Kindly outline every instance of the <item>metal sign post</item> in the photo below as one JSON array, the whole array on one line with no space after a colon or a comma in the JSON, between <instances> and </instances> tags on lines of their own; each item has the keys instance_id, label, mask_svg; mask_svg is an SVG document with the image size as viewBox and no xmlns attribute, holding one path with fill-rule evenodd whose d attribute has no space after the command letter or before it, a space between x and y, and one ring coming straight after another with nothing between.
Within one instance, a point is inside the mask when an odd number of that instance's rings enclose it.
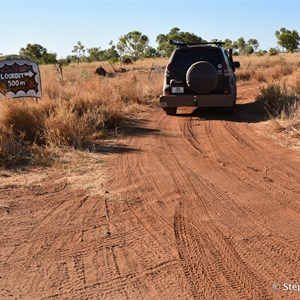
<instances>
[{"instance_id":1,"label":"metal sign post","mask_svg":"<svg viewBox=\"0 0 300 300\"><path fill-rule=\"evenodd\" d=\"M37 63L24 59L13 59L7 60L0 61L0 98L6 98L30 97L41 98L41 81L39 67Z\"/></svg>"}]
</instances>

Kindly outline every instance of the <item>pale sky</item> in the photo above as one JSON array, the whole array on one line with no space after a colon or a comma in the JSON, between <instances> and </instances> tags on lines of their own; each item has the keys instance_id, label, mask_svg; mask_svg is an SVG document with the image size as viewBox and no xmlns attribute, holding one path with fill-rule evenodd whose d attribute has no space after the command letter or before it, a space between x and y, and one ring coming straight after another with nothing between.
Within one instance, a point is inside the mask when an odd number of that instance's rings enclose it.
<instances>
[{"instance_id":1,"label":"pale sky","mask_svg":"<svg viewBox=\"0 0 300 300\"><path fill-rule=\"evenodd\" d=\"M116 44L121 36L133 30L138 30L149 37L151 46L156 47L156 37L160 34L166 34L174 27L178 27L182 31L193 33L207 40L216 39L223 40L228 38L234 41L242 36L246 41L251 38L257 39L260 45L259 49L264 50L277 46L275 31L283 27L300 32L300 0L263 0L257 1L237 0L233 1L201 0L154 0L150 1L124 0L40 0L33 1L18 0L0 0L1 16L1 31L0 54L18 54L21 48L29 43L42 45L50 52L57 53L59 58L72 54L73 47L79 40L86 48L99 47L107 49L111 40Z\"/></svg>"}]
</instances>

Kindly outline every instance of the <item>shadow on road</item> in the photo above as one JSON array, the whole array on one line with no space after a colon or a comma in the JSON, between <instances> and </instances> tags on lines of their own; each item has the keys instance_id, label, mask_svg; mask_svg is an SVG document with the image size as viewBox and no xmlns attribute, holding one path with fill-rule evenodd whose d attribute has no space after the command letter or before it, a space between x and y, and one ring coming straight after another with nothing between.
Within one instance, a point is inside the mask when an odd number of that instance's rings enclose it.
<instances>
[{"instance_id":1,"label":"shadow on road","mask_svg":"<svg viewBox=\"0 0 300 300\"><path fill-rule=\"evenodd\" d=\"M100 144L93 144L90 150L95 153L112 154L120 154L124 153L137 152L138 150L138 149L126 146L127 145L117 144L110 144L112 145L107 144L103 144L99 145Z\"/></svg>"},{"instance_id":2,"label":"shadow on road","mask_svg":"<svg viewBox=\"0 0 300 300\"><path fill-rule=\"evenodd\" d=\"M264 116L263 106L261 102L252 102L248 103L237 103L234 112L230 112L225 108L197 108L190 113L178 113L177 116L182 117L188 117L192 116L197 117L204 121L209 120L224 120L233 122L248 123L257 123L265 120L265 114Z\"/></svg>"},{"instance_id":3,"label":"shadow on road","mask_svg":"<svg viewBox=\"0 0 300 300\"><path fill-rule=\"evenodd\" d=\"M133 137L136 136L140 137L155 134L161 134L161 130L149 128L143 126L143 121L139 120L139 121L127 119L119 132L119 137L116 139L120 139L122 135L123 136L129 136ZM92 152L109 154L113 153L122 154L141 151L140 149L131 147L125 144L119 143L115 143L115 136L111 142L106 142L98 144L93 144L91 148Z\"/></svg>"},{"instance_id":4,"label":"shadow on road","mask_svg":"<svg viewBox=\"0 0 300 300\"><path fill-rule=\"evenodd\" d=\"M176 117L187 118L194 117L198 118L202 121L221 120L243 123L257 123L265 120L262 103L258 102L252 102L248 103L239 103L237 104L233 113L229 113L225 108L180 108L176 116L170 116L170 118L178 118ZM139 137L151 135L166 135L160 130L144 126L144 121L141 120L137 121L128 119L122 128L121 135L135 137ZM140 149L130 147L129 145L109 143L110 144L103 144L94 146L93 152L110 153L116 153L120 154L141 151Z\"/></svg>"},{"instance_id":5,"label":"shadow on road","mask_svg":"<svg viewBox=\"0 0 300 300\"><path fill-rule=\"evenodd\" d=\"M160 133L160 131L159 129L155 129L143 127L143 123L142 121L136 122L137 121L132 121L129 123L125 124L123 129L126 134L128 135L128 134L132 136L145 136L147 135Z\"/></svg>"}]
</instances>

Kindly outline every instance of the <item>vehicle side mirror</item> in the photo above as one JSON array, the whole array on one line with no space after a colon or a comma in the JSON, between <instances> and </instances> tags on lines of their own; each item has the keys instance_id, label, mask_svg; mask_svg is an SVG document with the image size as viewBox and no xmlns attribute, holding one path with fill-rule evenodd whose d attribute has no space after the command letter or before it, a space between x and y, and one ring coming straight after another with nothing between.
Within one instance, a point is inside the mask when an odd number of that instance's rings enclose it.
<instances>
[{"instance_id":1,"label":"vehicle side mirror","mask_svg":"<svg viewBox=\"0 0 300 300\"><path fill-rule=\"evenodd\" d=\"M234 61L232 65L233 68L239 68L240 66L240 62L236 61Z\"/></svg>"}]
</instances>

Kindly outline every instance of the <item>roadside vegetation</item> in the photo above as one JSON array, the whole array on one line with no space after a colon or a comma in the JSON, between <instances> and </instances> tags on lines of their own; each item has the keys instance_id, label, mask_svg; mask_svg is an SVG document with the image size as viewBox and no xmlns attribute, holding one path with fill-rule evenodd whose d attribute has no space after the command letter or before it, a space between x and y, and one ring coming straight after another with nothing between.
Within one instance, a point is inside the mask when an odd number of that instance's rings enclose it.
<instances>
[{"instance_id":1,"label":"roadside vegetation","mask_svg":"<svg viewBox=\"0 0 300 300\"><path fill-rule=\"evenodd\" d=\"M113 67L107 62L100 63L102 67L109 72L112 77L102 77L95 73L99 63L91 63L71 64L62 68L62 74L52 65L42 65L41 70L43 98L37 103L32 99L5 99L0 102L0 163L2 167L12 167L24 164L39 165L45 165L50 164L69 149L75 149L87 151L100 151L104 140L108 140L121 132L122 126L129 120L138 118L143 112L156 105L162 88L163 72L168 59L147 59L138 61L129 66L125 66L126 72L122 73L114 72ZM261 85L256 100L264 103L266 117L273 120L276 130L285 130L300 138L300 65L300 53L293 54L281 54L273 56L265 55L261 56L255 55L235 57L241 62L241 68L236 71L239 86L245 83ZM113 66L118 70L119 63Z\"/></svg>"},{"instance_id":2,"label":"roadside vegetation","mask_svg":"<svg viewBox=\"0 0 300 300\"><path fill-rule=\"evenodd\" d=\"M167 58L175 47L169 43L170 39L181 41L206 42L203 38L192 33L181 31L175 26L166 34L159 34L156 39L158 45L156 49L150 46L148 37L137 30L121 36L116 44L111 41L108 49L103 50L98 47L87 49L79 40L73 48L72 55L58 60L55 54L38 44L29 44L20 50L19 55L10 56L10 58L26 58L40 64L42 83L42 100L37 103L31 99L6 99L0 102L0 167L11 167L23 164L48 164L65 151L66 147L91 151L100 151L103 140L108 139L112 134L119 133L122 126L127 120L135 118L143 111L154 105L161 94L164 68L167 62ZM300 136L300 107L299 103L300 91L300 57L299 48L300 38L297 31L282 28L274 33L279 47L266 51L258 50L259 42L253 38L246 41L242 36L235 41L226 39L223 46L227 49L231 48L242 66L236 72L239 83L248 82L258 83L262 87L257 97L257 101L262 101L267 116L275 121L280 130L292 131L296 136ZM104 67L108 76L100 76L94 72L100 66ZM121 65L128 58L131 65ZM1 59L8 59L4 55Z\"/></svg>"},{"instance_id":3,"label":"roadside vegetation","mask_svg":"<svg viewBox=\"0 0 300 300\"><path fill-rule=\"evenodd\" d=\"M31 99L5 99L0 102L0 163L4 168L24 164L49 164L59 152L64 152L68 147L88 151L100 151L104 139L109 139L112 133L120 133L119 128L129 119L137 118L145 109L145 105L152 106L160 94L163 68L159 59L155 64L151 61L142 61L137 65L129 67L125 73L114 73L108 62L101 65L107 70L111 70L114 77L102 77L94 72L100 64L92 63L70 65L63 68L63 78L56 71L53 65L41 66L41 70L43 97L38 103Z\"/></svg>"},{"instance_id":4,"label":"roadside vegetation","mask_svg":"<svg viewBox=\"0 0 300 300\"><path fill-rule=\"evenodd\" d=\"M40 64L69 64L71 63L108 61L113 62L127 58L136 61L143 58L156 58L169 57L176 46L170 44L169 40L196 42L200 42L219 41L214 36L213 39L207 40L194 33L181 31L178 27L172 27L168 33L164 33L158 34L156 38L157 48L152 47L148 36L137 30L131 31L121 36L117 42L110 41L108 49L101 49L101 47L95 47L87 48L80 40L73 46L72 53L65 58L57 59L57 54L54 52L49 52L44 46L37 44L27 44L26 47L20 49L19 54L11 55L8 57L0 55L0 59L15 58L25 58ZM233 54L246 55L257 53L262 55L268 53L273 56L281 52L294 52L299 51L300 39L299 33L295 30L291 30L282 28L274 33L277 40L278 47L267 50L259 50L259 40L252 38L245 40L243 36L235 40L226 39L222 41L225 49L233 49Z\"/></svg>"},{"instance_id":5,"label":"roadside vegetation","mask_svg":"<svg viewBox=\"0 0 300 300\"><path fill-rule=\"evenodd\" d=\"M257 82L260 87L256 100L263 103L266 118L272 120L275 131L285 131L293 137L300 138L300 53L284 53L286 54L266 55L241 56L237 59L241 62L241 68L236 71L237 77L240 84L244 82Z\"/></svg>"}]
</instances>

